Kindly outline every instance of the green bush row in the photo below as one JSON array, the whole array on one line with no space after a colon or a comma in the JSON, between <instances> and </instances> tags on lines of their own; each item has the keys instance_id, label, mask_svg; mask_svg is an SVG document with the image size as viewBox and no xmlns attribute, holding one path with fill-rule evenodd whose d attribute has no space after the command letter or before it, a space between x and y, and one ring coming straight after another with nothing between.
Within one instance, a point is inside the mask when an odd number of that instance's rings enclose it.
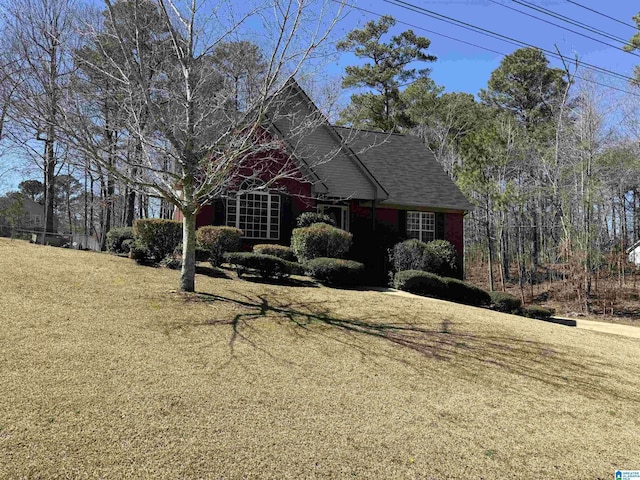
<instances>
[{"instance_id":1,"label":"green bush row","mask_svg":"<svg viewBox=\"0 0 640 480\"><path fill-rule=\"evenodd\" d=\"M236 267L239 275L243 274L247 269L257 271L262 278L285 278L292 274L304 274L304 269L300 264L288 261L272 255L268 255L250 252L229 252L224 254L224 261Z\"/></svg>"},{"instance_id":2,"label":"green bush row","mask_svg":"<svg viewBox=\"0 0 640 480\"><path fill-rule=\"evenodd\" d=\"M491 304L491 298L487 292L479 288L454 278L441 277L431 273L418 270L409 270L397 272L394 278L394 287L398 289L421 295L430 296L441 299L474 306L485 306Z\"/></svg>"}]
</instances>

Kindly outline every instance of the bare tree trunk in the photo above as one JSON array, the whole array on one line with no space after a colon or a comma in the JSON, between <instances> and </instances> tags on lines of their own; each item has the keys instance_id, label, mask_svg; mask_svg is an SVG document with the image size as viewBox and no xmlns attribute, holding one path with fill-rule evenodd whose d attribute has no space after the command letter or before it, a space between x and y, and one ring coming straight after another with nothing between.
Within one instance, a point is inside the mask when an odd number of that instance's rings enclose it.
<instances>
[{"instance_id":1,"label":"bare tree trunk","mask_svg":"<svg viewBox=\"0 0 640 480\"><path fill-rule=\"evenodd\" d=\"M488 270L489 278L489 283L490 291L494 291L495 287L494 272L494 243L492 233L491 219L490 212L490 203L487 197L486 208L486 215L485 232L488 244L488 256L489 266Z\"/></svg>"},{"instance_id":2,"label":"bare tree trunk","mask_svg":"<svg viewBox=\"0 0 640 480\"><path fill-rule=\"evenodd\" d=\"M45 233L54 233L54 207L55 185L55 167L56 163L54 153L52 136L48 136L45 145Z\"/></svg>"}]
</instances>

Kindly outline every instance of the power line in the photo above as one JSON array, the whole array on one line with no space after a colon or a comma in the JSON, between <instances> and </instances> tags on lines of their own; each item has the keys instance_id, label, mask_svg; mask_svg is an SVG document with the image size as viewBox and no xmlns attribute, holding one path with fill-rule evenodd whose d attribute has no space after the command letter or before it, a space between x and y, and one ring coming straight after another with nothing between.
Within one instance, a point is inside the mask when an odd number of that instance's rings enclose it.
<instances>
[{"instance_id":1,"label":"power line","mask_svg":"<svg viewBox=\"0 0 640 480\"><path fill-rule=\"evenodd\" d=\"M413 24L400 20L396 20L397 23L422 31L439 36L464 44L493 53L505 57L509 55L505 53L467 41ZM577 75L574 75L574 78L593 84L607 88L633 96L640 98L640 94L620 88ZM380 17L386 15L373 11L351 4L345 4L346 6L362 12ZM555 55L562 60L563 56ZM332 0L337 2L341 2L341 0Z\"/></svg>"},{"instance_id":2,"label":"power line","mask_svg":"<svg viewBox=\"0 0 640 480\"><path fill-rule=\"evenodd\" d=\"M563 57L557 53L502 34L444 15L410 3L403 0L382 0L385 2L428 17L468 30L521 47L535 48L554 58L563 60ZM617 77L630 82L636 81L636 79L626 75L616 72L585 62L581 62L584 68Z\"/></svg>"},{"instance_id":3,"label":"power line","mask_svg":"<svg viewBox=\"0 0 640 480\"><path fill-rule=\"evenodd\" d=\"M513 2L542 13L579 27L602 36L627 45L628 40L618 37L579 21L575 20L546 8L532 4L531 2L523 0L510 0ZM569 30L575 33L582 34ZM618 46L613 48L619 48Z\"/></svg>"},{"instance_id":4,"label":"power line","mask_svg":"<svg viewBox=\"0 0 640 480\"><path fill-rule=\"evenodd\" d=\"M496 0L488 0L491 2L526 16L559 28L604 45L609 47L629 53L640 58L640 54L633 52L628 52L621 46L612 44L595 37L586 34L540 17L516 8L510 6ZM625 40L598 29L593 28L581 22L576 22L569 18L547 9L542 9L542 7L531 6L528 2L520 2L516 0L511 0L516 3L521 4L529 8L539 11L544 14L579 27L615 41L625 45L629 42Z\"/></svg>"},{"instance_id":5,"label":"power line","mask_svg":"<svg viewBox=\"0 0 640 480\"><path fill-rule=\"evenodd\" d=\"M636 26L613 17L581 4L575 1L570 0L566 0L567 2L592 12L596 14L609 19L616 22L629 27L635 30L638 30L638 27Z\"/></svg>"}]
</instances>

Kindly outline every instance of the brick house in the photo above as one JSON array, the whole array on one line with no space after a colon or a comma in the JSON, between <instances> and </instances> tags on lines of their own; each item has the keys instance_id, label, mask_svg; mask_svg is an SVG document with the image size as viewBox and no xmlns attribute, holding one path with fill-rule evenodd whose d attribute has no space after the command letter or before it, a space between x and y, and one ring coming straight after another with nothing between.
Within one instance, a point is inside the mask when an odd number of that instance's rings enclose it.
<instances>
[{"instance_id":1,"label":"brick house","mask_svg":"<svg viewBox=\"0 0 640 480\"><path fill-rule=\"evenodd\" d=\"M202 208L197 217L196 226L211 225L226 225L238 227L244 232L244 242L247 249L254 243L271 243L289 244L296 217L307 210L327 213L335 219L337 226L354 234L353 257L369 264L382 262L388 248L401 239L413 237L423 240L446 239L454 245L461 261L463 253L463 217L473 207L417 137L337 127L330 124L296 83L291 81L283 95L287 115L279 115L269 128L269 134L281 139L285 146L282 158L293 159L299 167L299 178L275 182L270 189L229 191L227 195ZM311 116L321 119L308 129L295 128Z\"/></svg>"}]
</instances>

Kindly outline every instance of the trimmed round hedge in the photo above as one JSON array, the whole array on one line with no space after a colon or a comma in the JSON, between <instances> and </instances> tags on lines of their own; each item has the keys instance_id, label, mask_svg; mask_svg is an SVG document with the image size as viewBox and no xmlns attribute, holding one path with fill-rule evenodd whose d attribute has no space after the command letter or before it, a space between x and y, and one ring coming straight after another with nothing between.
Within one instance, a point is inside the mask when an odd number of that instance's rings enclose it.
<instances>
[{"instance_id":1,"label":"trimmed round hedge","mask_svg":"<svg viewBox=\"0 0 640 480\"><path fill-rule=\"evenodd\" d=\"M251 252L229 252L224 254L224 261L236 267L239 276L248 269L258 271L262 278L285 278L292 274L304 274L304 269L300 264L284 260L281 258L271 255L260 254Z\"/></svg>"},{"instance_id":2,"label":"trimmed round hedge","mask_svg":"<svg viewBox=\"0 0 640 480\"><path fill-rule=\"evenodd\" d=\"M552 309L543 307L536 305L530 305L530 306L520 309L520 314L525 317L537 319L547 319L552 316L556 312Z\"/></svg>"},{"instance_id":3,"label":"trimmed round hedge","mask_svg":"<svg viewBox=\"0 0 640 480\"><path fill-rule=\"evenodd\" d=\"M416 294L438 298L443 298L446 294L446 285L442 278L434 274L418 270L405 270L397 273L394 277L394 288Z\"/></svg>"},{"instance_id":4,"label":"trimmed round hedge","mask_svg":"<svg viewBox=\"0 0 640 480\"><path fill-rule=\"evenodd\" d=\"M295 255L290 247L282 245L274 244L257 244L253 246L253 252L255 253L275 256L283 259L289 261L296 261Z\"/></svg>"},{"instance_id":5,"label":"trimmed round hedge","mask_svg":"<svg viewBox=\"0 0 640 480\"><path fill-rule=\"evenodd\" d=\"M241 247L241 239L242 231L234 227L222 226L215 226L210 225L200 227L196 232L196 240L199 247L209 252L208 258L213 267L219 266L222 262L224 253L239 251Z\"/></svg>"},{"instance_id":6,"label":"trimmed round hedge","mask_svg":"<svg viewBox=\"0 0 640 480\"><path fill-rule=\"evenodd\" d=\"M340 259L334 258L320 257L311 260L305 263L304 267L307 274L323 284L337 286L352 286L361 284L364 270L364 264L351 260Z\"/></svg>"},{"instance_id":7,"label":"trimmed round hedge","mask_svg":"<svg viewBox=\"0 0 640 480\"><path fill-rule=\"evenodd\" d=\"M335 221L328 215L316 212L304 212L297 217L296 225L300 228L307 227L312 225L316 223L324 223L335 227Z\"/></svg>"},{"instance_id":8,"label":"trimmed round hedge","mask_svg":"<svg viewBox=\"0 0 640 480\"><path fill-rule=\"evenodd\" d=\"M106 238L106 247L109 252L118 254L130 252L131 242L124 243L128 240L133 240L134 236L133 229L132 227L121 227L117 228L113 228L108 231Z\"/></svg>"},{"instance_id":9,"label":"trimmed round hedge","mask_svg":"<svg viewBox=\"0 0 640 480\"><path fill-rule=\"evenodd\" d=\"M454 278L443 277L446 286L447 298L445 299L455 302L473 306L487 306L491 304L491 298L488 292L475 286Z\"/></svg>"},{"instance_id":10,"label":"trimmed round hedge","mask_svg":"<svg viewBox=\"0 0 640 480\"><path fill-rule=\"evenodd\" d=\"M503 292L499 292L495 291L489 293L491 297L492 304L492 308L497 311L501 312L508 313L518 312L522 304L520 299L510 294Z\"/></svg>"},{"instance_id":11,"label":"trimmed round hedge","mask_svg":"<svg viewBox=\"0 0 640 480\"><path fill-rule=\"evenodd\" d=\"M352 234L340 229L324 223L317 223L307 227L297 228L293 230L291 243L291 247L294 253L300 262L306 262L312 259L321 257L330 258L343 258L348 252L352 242Z\"/></svg>"},{"instance_id":12,"label":"trimmed round hedge","mask_svg":"<svg viewBox=\"0 0 640 480\"><path fill-rule=\"evenodd\" d=\"M455 247L449 242L445 240L436 240L426 243L416 239L410 239L396 244L390 252L390 260L393 265L394 271L398 272L406 270L420 270L442 276L451 276L456 274L457 270L457 263Z\"/></svg>"},{"instance_id":13,"label":"trimmed round hedge","mask_svg":"<svg viewBox=\"0 0 640 480\"><path fill-rule=\"evenodd\" d=\"M178 221L163 219L139 219L134 222L133 231L136 244L139 248L148 252L148 260L154 262L158 262L170 255L172 255L176 247L182 240L182 223Z\"/></svg>"}]
</instances>

